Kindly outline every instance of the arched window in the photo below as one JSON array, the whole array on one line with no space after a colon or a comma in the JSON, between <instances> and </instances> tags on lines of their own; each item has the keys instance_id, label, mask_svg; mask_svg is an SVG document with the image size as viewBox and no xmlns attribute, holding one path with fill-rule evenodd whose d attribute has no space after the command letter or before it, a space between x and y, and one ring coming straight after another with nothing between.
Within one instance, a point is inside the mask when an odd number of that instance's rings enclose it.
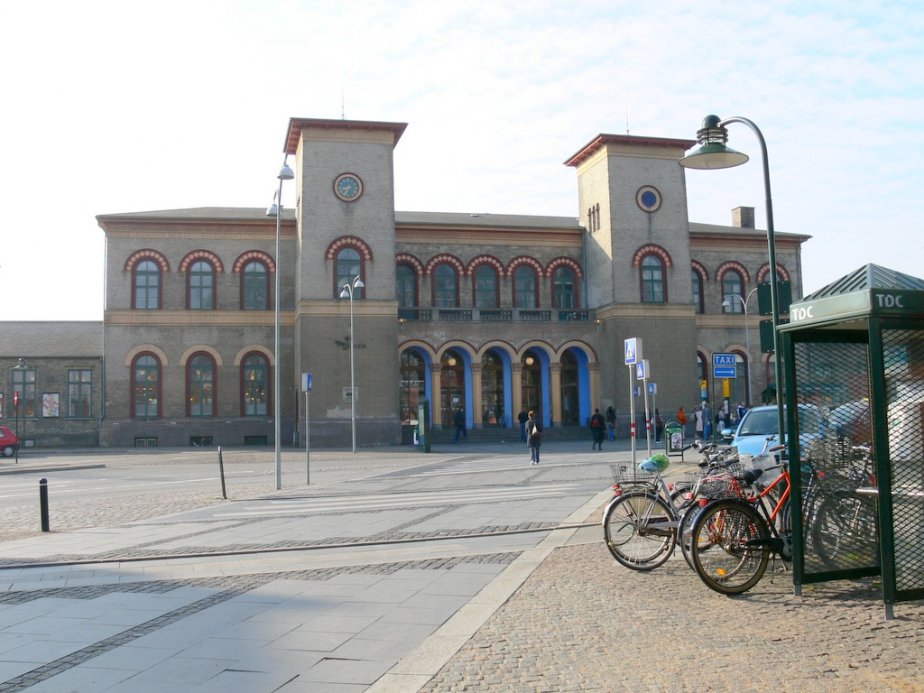
<instances>
[{"instance_id":1,"label":"arched window","mask_svg":"<svg viewBox=\"0 0 924 693\"><path fill-rule=\"evenodd\" d=\"M699 272L695 270L691 270L693 302L696 313L704 313L704 294L702 278Z\"/></svg>"},{"instance_id":2,"label":"arched window","mask_svg":"<svg viewBox=\"0 0 924 693\"><path fill-rule=\"evenodd\" d=\"M188 272L188 308L194 310L214 310L215 304L214 292L215 288L214 277L214 269L210 263L204 260L197 260L191 266Z\"/></svg>"},{"instance_id":3,"label":"arched window","mask_svg":"<svg viewBox=\"0 0 924 693\"><path fill-rule=\"evenodd\" d=\"M334 296L338 298L344 286L352 283L357 276L363 279L363 267L361 255L354 247L344 247L338 251L335 262L335 277ZM354 299L360 299L365 297L365 288L357 288L354 292Z\"/></svg>"},{"instance_id":4,"label":"arched window","mask_svg":"<svg viewBox=\"0 0 924 693\"><path fill-rule=\"evenodd\" d=\"M254 260L246 264L241 274L241 310L267 310L269 295L269 274L266 266L262 261Z\"/></svg>"},{"instance_id":5,"label":"arched window","mask_svg":"<svg viewBox=\"0 0 924 693\"><path fill-rule=\"evenodd\" d=\"M160 416L160 392L161 388L160 363L156 356L149 353L142 353L135 357L132 366L132 385L131 416L135 418L150 418Z\"/></svg>"},{"instance_id":6,"label":"arched window","mask_svg":"<svg viewBox=\"0 0 924 693\"><path fill-rule=\"evenodd\" d=\"M664 281L664 268L662 260L657 255L649 254L643 258L640 265L641 279L641 299L643 303L666 303L666 289Z\"/></svg>"},{"instance_id":7,"label":"arched window","mask_svg":"<svg viewBox=\"0 0 924 693\"><path fill-rule=\"evenodd\" d=\"M211 356L204 353L198 353L189 360L187 367L187 415L191 417L209 417L215 415L215 365Z\"/></svg>"},{"instance_id":8,"label":"arched window","mask_svg":"<svg viewBox=\"0 0 924 693\"><path fill-rule=\"evenodd\" d=\"M481 264L476 269L474 275L473 289L474 293L474 306L477 308L485 308L489 309L497 307L499 302L497 271L490 264Z\"/></svg>"},{"instance_id":9,"label":"arched window","mask_svg":"<svg viewBox=\"0 0 924 693\"><path fill-rule=\"evenodd\" d=\"M456 271L451 265L443 263L437 266L433 273L432 287L433 295L433 305L436 307L458 307L458 284Z\"/></svg>"},{"instance_id":10,"label":"arched window","mask_svg":"<svg viewBox=\"0 0 924 693\"><path fill-rule=\"evenodd\" d=\"M160 308L160 281L161 273L159 265L151 260L142 260L133 267L133 309L151 310Z\"/></svg>"},{"instance_id":11,"label":"arched window","mask_svg":"<svg viewBox=\"0 0 924 693\"><path fill-rule=\"evenodd\" d=\"M553 308L569 310L577 307L575 284L575 275L573 269L567 266L563 266L556 269L553 274L552 285L552 304Z\"/></svg>"},{"instance_id":12,"label":"arched window","mask_svg":"<svg viewBox=\"0 0 924 693\"><path fill-rule=\"evenodd\" d=\"M418 304L418 299L417 276L414 268L406 264L399 264L396 268L396 297L400 307L416 307Z\"/></svg>"},{"instance_id":13,"label":"arched window","mask_svg":"<svg viewBox=\"0 0 924 693\"><path fill-rule=\"evenodd\" d=\"M267 358L263 354L257 353L250 353L243 361L241 367L242 391L242 416L265 416L268 412L269 393L268 388L269 381L268 376L269 371Z\"/></svg>"},{"instance_id":14,"label":"arched window","mask_svg":"<svg viewBox=\"0 0 924 693\"><path fill-rule=\"evenodd\" d=\"M418 425L418 403L426 398L426 365L422 356L415 349L407 349L401 353L400 362L399 405L402 425Z\"/></svg>"},{"instance_id":15,"label":"arched window","mask_svg":"<svg viewBox=\"0 0 924 693\"><path fill-rule=\"evenodd\" d=\"M744 297L743 288L743 283L741 275L737 270L731 269L725 271L722 277L723 312L728 313L742 313L744 309L743 302ZM736 295L739 298L731 298Z\"/></svg>"},{"instance_id":16,"label":"arched window","mask_svg":"<svg viewBox=\"0 0 924 693\"><path fill-rule=\"evenodd\" d=\"M533 309L537 307L538 303L538 285L535 270L526 264L517 266L514 272L514 287L513 296L514 306L519 309Z\"/></svg>"}]
</instances>

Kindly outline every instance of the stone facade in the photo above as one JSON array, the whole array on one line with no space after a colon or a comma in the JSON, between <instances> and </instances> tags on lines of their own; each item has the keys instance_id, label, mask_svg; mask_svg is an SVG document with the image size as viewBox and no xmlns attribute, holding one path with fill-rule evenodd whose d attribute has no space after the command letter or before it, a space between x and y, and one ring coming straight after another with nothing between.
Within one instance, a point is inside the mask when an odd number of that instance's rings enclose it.
<instances>
[{"instance_id":1,"label":"stone facade","mask_svg":"<svg viewBox=\"0 0 924 693\"><path fill-rule=\"evenodd\" d=\"M534 408L547 429L585 425L594 408L614 407L625 431L635 379L623 360L624 339L641 338L662 416L669 419L680 405L691 408L700 400L703 377L709 399L723 396L710 375L713 352L734 352L741 363L728 398L756 402L773 377L767 355L760 353L755 288L768 274L766 233L753 228L753 210L738 208L729 227L689 222L684 171L678 162L693 141L616 135L598 135L564 163L576 169L579 217L563 217L395 211L393 153L406 126L402 123L291 119L284 154L294 162L295 181L283 183L283 199L295 197L294 209L281 210L279 258L275 252L277 220L254 208L204 208L98 216L107 238L105 334L94 356L95 417L87 441L97 433L101 446L273 444L275 280L279 272L281 438L286 445L305 440L303 374L314 376L310 404L312 445L341 446L350 443L355 403L358 444L385 445L408 441L423 401L433 427L451 427L459 410L469 429L516 427L518 412ZM801 245L809 236L777 232L778 273L801 295ZM352 300L341 298L343 284L361 278ZM0 357L32 356L23 346L22 353L0 353ZM351 348L356 387L351 391Z\"/></svg>"}]
</instances>

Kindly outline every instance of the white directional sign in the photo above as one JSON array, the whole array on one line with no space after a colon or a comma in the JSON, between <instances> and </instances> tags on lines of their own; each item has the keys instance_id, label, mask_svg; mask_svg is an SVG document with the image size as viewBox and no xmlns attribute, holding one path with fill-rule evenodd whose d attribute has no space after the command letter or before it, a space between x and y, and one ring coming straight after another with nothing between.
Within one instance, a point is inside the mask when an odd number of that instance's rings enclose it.
<instances>
[{"instance_id":1,"label":"white directional sign","mask_svg":"<svg viewBox=\"0 0 924 693\"><path fill-rule=\"evenodd\" d=\"M734 354L728 353L713 353L713 370L715 378L736 378L736 359Z\"/></svg>"}]
</instances>

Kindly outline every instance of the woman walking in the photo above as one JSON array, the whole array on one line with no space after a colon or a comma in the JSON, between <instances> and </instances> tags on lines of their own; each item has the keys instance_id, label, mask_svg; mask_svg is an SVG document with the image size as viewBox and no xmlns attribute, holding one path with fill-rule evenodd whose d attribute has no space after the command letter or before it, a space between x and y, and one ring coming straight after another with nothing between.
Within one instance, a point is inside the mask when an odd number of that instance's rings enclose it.
<instances>
[{"instance_id":1,"label":"woman walking","mask_svg":"<svg viewBox=\"0 0 924 693\"><path fill-rule=\"evenodd\" d=\"M542 433L541 428L536 420L534 411L529 411L527 421L525 426L527 434L527 444L530 449L531 461L531 465L538 465L540 461L540 455L541 439Z\"/></svg>"}]
</instances>

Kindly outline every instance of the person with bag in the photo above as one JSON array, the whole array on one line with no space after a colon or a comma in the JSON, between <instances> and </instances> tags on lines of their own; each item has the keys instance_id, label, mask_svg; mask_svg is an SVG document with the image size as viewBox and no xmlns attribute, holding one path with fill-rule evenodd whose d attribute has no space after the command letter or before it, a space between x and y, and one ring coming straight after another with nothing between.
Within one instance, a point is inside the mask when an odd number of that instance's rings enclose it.
<instances>
[{"instance_id":1,"label":"person with bag","mask_svg":"<svg viewBox=\"0 0 924 693\"><path fill-rule=\"evenodd\" d=\"M593 438L593 444L592 449L598 449L602 451L602 443L604 439L606 423L604 418L600 413L598 408L596 408L590 420L590 426Z\"/></svg>"},{"instance_id":2,"label":"person with bag","mask_svg":"<svg viewBox=\"0 0 924 693\"><path fill-rule=\"evenodd\" d=\"M535 412L531 410L528 414L526 425L527 437L527 445L530 449L531 459L531 465L538 465L540 460L540 451L542 434L542 430L535 417Z\"/></svg>"},{"instance_id":3,"label":"person with bag","mask_svg":"<svg viewBox=\"0 0 924 693\"><path fill-rule=\"evenodd\" d=\"M613 406L609 406L607 409L605 419L606 417L607 431L609 441L614 441L616 437L616 425L617 419L615 410Z\"/></svg>"}]
</instances>

